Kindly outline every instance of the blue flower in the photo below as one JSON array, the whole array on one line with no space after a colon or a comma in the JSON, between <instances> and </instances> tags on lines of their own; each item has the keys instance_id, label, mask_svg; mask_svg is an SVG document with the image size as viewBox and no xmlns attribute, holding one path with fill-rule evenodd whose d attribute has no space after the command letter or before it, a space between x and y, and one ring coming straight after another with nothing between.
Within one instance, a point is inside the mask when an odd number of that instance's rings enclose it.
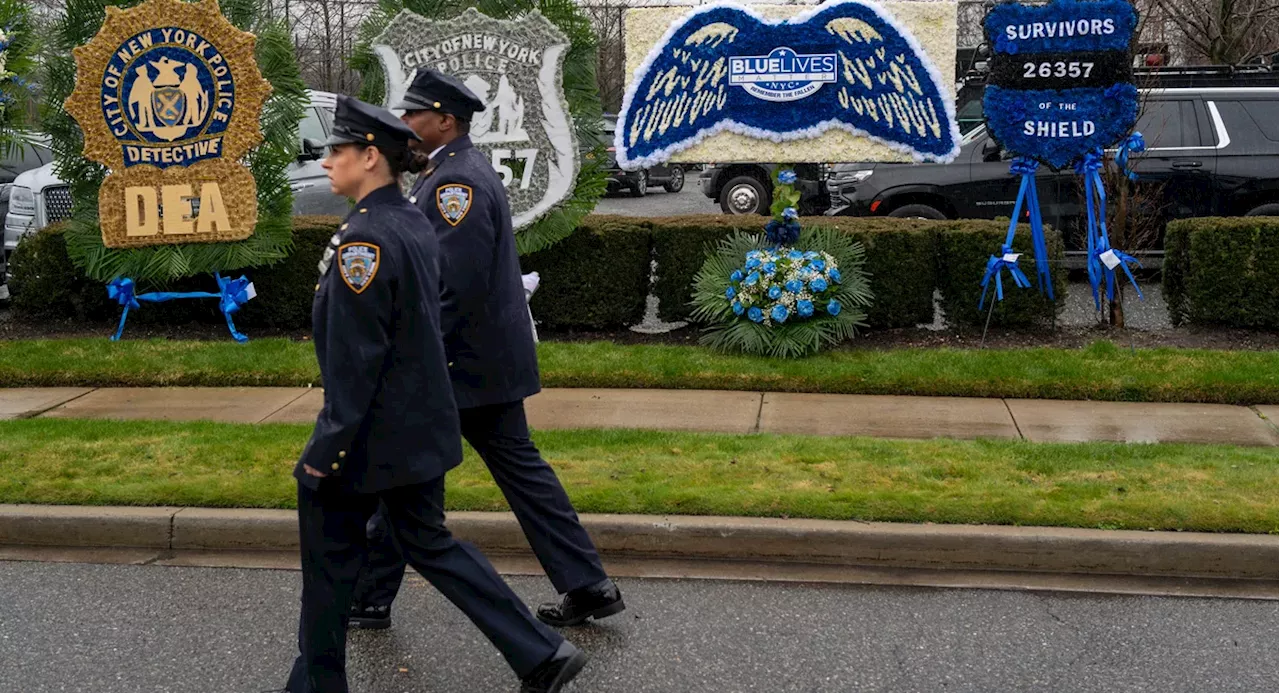
<instances>
[{"instance_id":1,"label":"blue flower","mask_svg":"<svg viewBox=\"0 0 1280 693\"><path fill-rule=\"evenodd\" d=\"M785 322L790 313L784 305L776 305L771 312L771 316L774 321L780 323Z\"/></svg>"},{"instance_id":2,"label":"blue flower","mask_svg":"<svg viewBox=\"0 0 1280 693\"><path fill-rule=\"evenodd\" d=\"M832 268L828 273L831 280L837 283L841 281L841 275L840 271L836 268Z\"/></svg>"},{"instance_id":3,"label":"blue flower","mask_svg":"<svg viewBox=\"0 0 1280 693\"><path fill-rule=\"evenodd\" d=\"M757 257L752 257L747 260L746 267L747 270L753 270L757 268L762 264L761 260Z\"/></svg>"},{"instance_id":4,"label":"blue flower","mask_svg":"<svg viewBox=\"0 0 1280 693\"><path fill-rule=\"evenodd\" d=\"M841 306L839 302L833 299L827 304L826 308L827 312L833 316L835 316L839 314L841 310Z\"/></svg>"},{"instance_id":5,"label":"blue flower","mask_svg":"<svg viewBox=\"0 0 1280 693\"><path fill-rule=\"evenodd\" d=\"M778 172L777 177L778 182L782 184L792 184L796 182L797 176L793 170L789 169L783 169Z\"/></svg>"},{"instance_id":6,"label":"blue flower","mask_svg":"<svg viewBox=\"0 0 1280 693\"><path fill-rule=\"evenodd\" d=\"M773 261L763 264L763 271L767 274L772 274L776 272L776 265Z\"/></svg>"},{"instance_id":7,"label":"blue flower","mask_svg":"<svg viewBox=\"0 0 1280 693\"><path fill-rule=\"evenodd\" d=\"M754 258L758 258L762 256L761 251L757 250L752 250L747 252L745 257L749 259Z\"/></svg>"},{"instance_id":8,"label":"blue flower","mask_svg":"<svg viewBox=\"0 0 1280 693\"><path fill-rule=\"evenodd\" d=\"M735 300L732 304L732 309L735 315L741 316L744 312L744 307L739 301Z\"/></svg>"},{"instance_id":9,"label":"blue flower","mask_svg":"<svg viewBox=\"0 0 1280 693\"><path fill-rule=\"evenodd\" d=\"M730 279L735 282L739 282L743 280L744 276L742 270L735 270L731 276Z\"/></svg>"},{"instance_id":10,"label":"blue flower","mask_svg":"<svg viewBox=\"0 0 1280 693\"><path fill-rule=\"evenodd\" d=\"M747 312L748 319L758 323L762 322L764 317L763 312L759 307L751 307Z\"/></svg>"},{"instance_id":11,"label":"blue flower","mask_svg":"<svg viewBox=\"0 0 1280 693\"><path fill-rule=\"evenodd\" d=\"M782 289L778 286L774 285L769 289L767 294L769 298L775 300L779 299L782 295Z\"/></svg>"},{"instance_id":12,"label":"blue flower","mask_svg":"<svg viewBox=\"0 0 1280 693\"><path fill-rule=\"evenodd\" d=\"M827 281L821 277L812 280L809 285L812 291L819 293L826 290L828 287Z\"/></svg>"},{"instance_id":13,"label":"blue flower","mask_svg":"<svg viewBox=\"0 0 1280 693\"><path fill-rule=\"evenodd\" d=\"M798 262L804 258L802 251L792 249L788 254L788 259Z\"/></svg>"},{"instance_id":14,"label":"blue flower","mask_svg":"<svg viewBox=\"0 0 1280 693\"><path fill-rule=\"evenodd\" d=\"M748 286L753 286L757 284L760 280L760 276L759 272L752 271L746 278L744 283Z\"/></svg>"},{"instance_id":15,"label":"blue flower","mask_svg":"<svg viewBox=\"0 0 1280 693\"><path fill-rule=\"evenodd\" d=\"M794 294L798 293L802 290L804 285L801 281L797 280L791 280L785 283L786 290Z\"/></svg>"},{"instance_id":16,"label":"blue flower","mask_svg":"<svg viewBox=\"0 0 1280 693\"><path fill-rule=\"evenodd\" d=\"M811 300L799 300L796 305L798 314L802 317L811 317L814 313L814 306Z\"/></svg>"},{"instance_id":17,"label":"blue flower","mask_svg":"<svg viewBox=\"0 0 1280 693\"><path fill-rule=\"evenodd\" d=\"M817 271L821 271L825 269L825 264L824 260L820 259L813 259L811 262L811 267Z\"/></svg>"},{"instance_id":18,"label":"blue flower","mask_svg":"<svg viewBox=\"0 0 1280 693\"><path fill-rule=\"evenodd\" d=\"M803 254L806 259L812 259L821 257L819 253L815 251L808 251Z\"/></svg>"},{"instance_id":19,"label":"blue flower","mask_svg":"<svg viewBox=\"0 0 1280 693\"><path fill-rule=\"evenodd\" d=\"M725 295L726 299L733 299L736 295L735 288L731 286L725 289Z\"/></svg>"},{"instance_id":20,"label":"blue flower","mask_svg":"<svg viewBox=\"0 0 1280 693\"><path fill-rule=\"evenodd\" d=\"M788 207L783 210L782 214L782 218L789 221L794 220L798 218L798 211L793 207Z\"/></svg>"}]
</instances>

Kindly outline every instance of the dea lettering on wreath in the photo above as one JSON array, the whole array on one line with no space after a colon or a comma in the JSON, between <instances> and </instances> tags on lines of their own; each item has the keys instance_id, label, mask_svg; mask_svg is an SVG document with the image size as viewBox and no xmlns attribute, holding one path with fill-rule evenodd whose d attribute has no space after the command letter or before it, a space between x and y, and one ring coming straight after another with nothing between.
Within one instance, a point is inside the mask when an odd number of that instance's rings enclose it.
<instances>
[{"instance_id":1,"label":"dea lettering on wreath","mask_svg":"<svg viewBox=\"0 0 1280 693\"><path fill-rule=\"evenodd\" d=\"M723 2L696 9L670 28L637 69L625 96L615 142L619 164L627 169L655 165L717 133L727 131L777 142L814 138L833 127L870 138L920 160L949 161L960 151L950 80L944 79L911 32L875 3L851 0L828 3L784 21L770 21L746 8Z\"/></svg>"},{"instance_id":2,"label":"dea lettering on wreath","mask_svg":"<svg viewBox=\"0 0 1280 693\"><path fill-rule=\"evenodd\" d=\"M516 230L528 225L572 194L579 168L578 147L563 88L563 61L571 41L549 20L536 10L515 20L497 20L470 8L448 21L434 21L406 10L397 15L371 44L388 77L385 92L388 106L400 100L417 69L428 68L456 76L483 101L487 108L472 119L470 136L476 147L487 154L507 190Z\"/></svg>"},{"instance_id":3,"label":"dea lettering on wreath","mask_svg":"<svg viewBox=\"0 0 1280 693\"><path fill-rule=\"evenodd\" d=\"M84 133L84 155L111 169L99 191L99 217L106 247L125 248L162 244L233 241L251 236L257 219L256 185L252 175L239 161L262 140L258 114L271 89L256 67L253 35L236 29L221 13L217 1L149 0L127 11L108 5L103 26L91 42L74 50L78 83L65 105Z\"/></svg>"}]
</instances>

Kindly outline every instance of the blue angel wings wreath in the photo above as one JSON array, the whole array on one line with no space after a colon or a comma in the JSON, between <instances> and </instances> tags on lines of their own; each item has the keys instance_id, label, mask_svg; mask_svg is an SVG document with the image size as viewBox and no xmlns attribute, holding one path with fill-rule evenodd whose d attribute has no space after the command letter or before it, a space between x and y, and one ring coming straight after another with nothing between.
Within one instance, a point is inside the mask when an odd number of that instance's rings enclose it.
<instances>
[{"instance_id":1,"label":"blue angel wings wreath","mask_svg":"<svg viewBox=\"0 0 1280 693\"><path fill-rule=\"evenodd\" d=\"M948 162L960 151L954 101L948 85L913 35L877 4L853 0L826 4L788 20L773 22L745 8L724 2L697 9L669 29L637 70L625 96L614 143L620 167L637 168L655 165L715 134L726 131L779 142L815 137L834 127L872 139L920 160Z\"/></svg>"}]
</instances>

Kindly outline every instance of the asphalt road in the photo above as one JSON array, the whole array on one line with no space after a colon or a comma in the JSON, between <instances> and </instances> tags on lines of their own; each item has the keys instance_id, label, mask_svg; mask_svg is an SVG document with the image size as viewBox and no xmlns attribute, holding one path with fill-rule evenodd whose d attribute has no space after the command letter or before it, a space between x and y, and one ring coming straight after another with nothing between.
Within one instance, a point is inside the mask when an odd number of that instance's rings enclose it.
<instances>
[{"instance_id":1,"label":"asphalt road","mask_svg":"<svg viewBox=\"0 0 1280 693\"><path fill-rule=\"evenodd\" d=\"M649 188L647 194L640 198L634 198L625 192L606 196L598 202L595 213L645 217L697 214L722 214L719 204L701 193L697 179L698 171L690 171L684 187L679 193L667 193L660 187Z\"/></svg>"},{"instance_id":2,"label":"asphalt road","mask_svg":"<svg viewBox=\"0 0 1280 693\"><path fill-rule=\"evenodd\" d=\"M1277 608L1275 602L1046 594L996 591L827 586L773 583L620 579L630 609L600 624L568 632L593 658L572 690L577 693L844 693L856 691L1046 691L1258 692L1277 689ZM293 655L300 577L292 571L0 562L0 692L144 693L261 691L282 684ZM497 654L464 617L416 577L398 601L392 631L352 634L349 663L354 693L485 693L517 690L517 682ZM541 578L510 578L520 595L531 603L546 596L548 585Z\"/></svg>"}]
</instances>

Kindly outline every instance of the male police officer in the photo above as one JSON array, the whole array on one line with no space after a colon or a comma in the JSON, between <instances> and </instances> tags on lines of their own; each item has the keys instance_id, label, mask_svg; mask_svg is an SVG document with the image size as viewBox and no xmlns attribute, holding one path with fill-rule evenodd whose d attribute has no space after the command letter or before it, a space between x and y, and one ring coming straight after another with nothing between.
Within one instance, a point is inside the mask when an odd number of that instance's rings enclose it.
<instances>
[{"instance_id":1,"label":"male police officer","mask_svg":"<svg viewBox=\"0 0 1280 693\"><path fill-rule=\"evenodd\" d=\"M418 180L409 198L430 218L441 245L442 300L441 323L454 391L460 411L462 434L483 459L511 507L542 566L562 599L538 608L538 619L560 628L619 613L625 608L620 592L604 571L594 546L554 472L531 441L522 400L540 391L536 353L520 272L510 211L503 184L485 155L473 146L468 134L471 117L486 106L455 77L424 69L418 71L404 98L395 108L406 110L401 119L420 137L419 151L431 152L428 167ZM351 614L352 627L384 628L390 625L389 611L405 567L377 516L370 524L371 551Z\"/></svg>"},{"instance_id":2,"label":"male police officer","mask_svg":"<svg viewBox=\"0 0 1280 693\"><path fill-rule=\"evenodd\" d=\"M334 192L358 200L322 258L313 311L315 347L324 385L324 406L296 468L303 582L298 656L286 689L292 693L347 693L345 651L348 609L365 551L365 522L381 501L391 531L409 563L473 621L501 652L520 678L525 693L555 693L581 670L586 656L534 617L474 547L454 539L444 525L443 474L461 461L460 430L440 328L439 244L424 215L404 199L395 181L409 158L408 142L417 137L389 112L340 95L325 165Z\"/></svg>"}]
</instances>

